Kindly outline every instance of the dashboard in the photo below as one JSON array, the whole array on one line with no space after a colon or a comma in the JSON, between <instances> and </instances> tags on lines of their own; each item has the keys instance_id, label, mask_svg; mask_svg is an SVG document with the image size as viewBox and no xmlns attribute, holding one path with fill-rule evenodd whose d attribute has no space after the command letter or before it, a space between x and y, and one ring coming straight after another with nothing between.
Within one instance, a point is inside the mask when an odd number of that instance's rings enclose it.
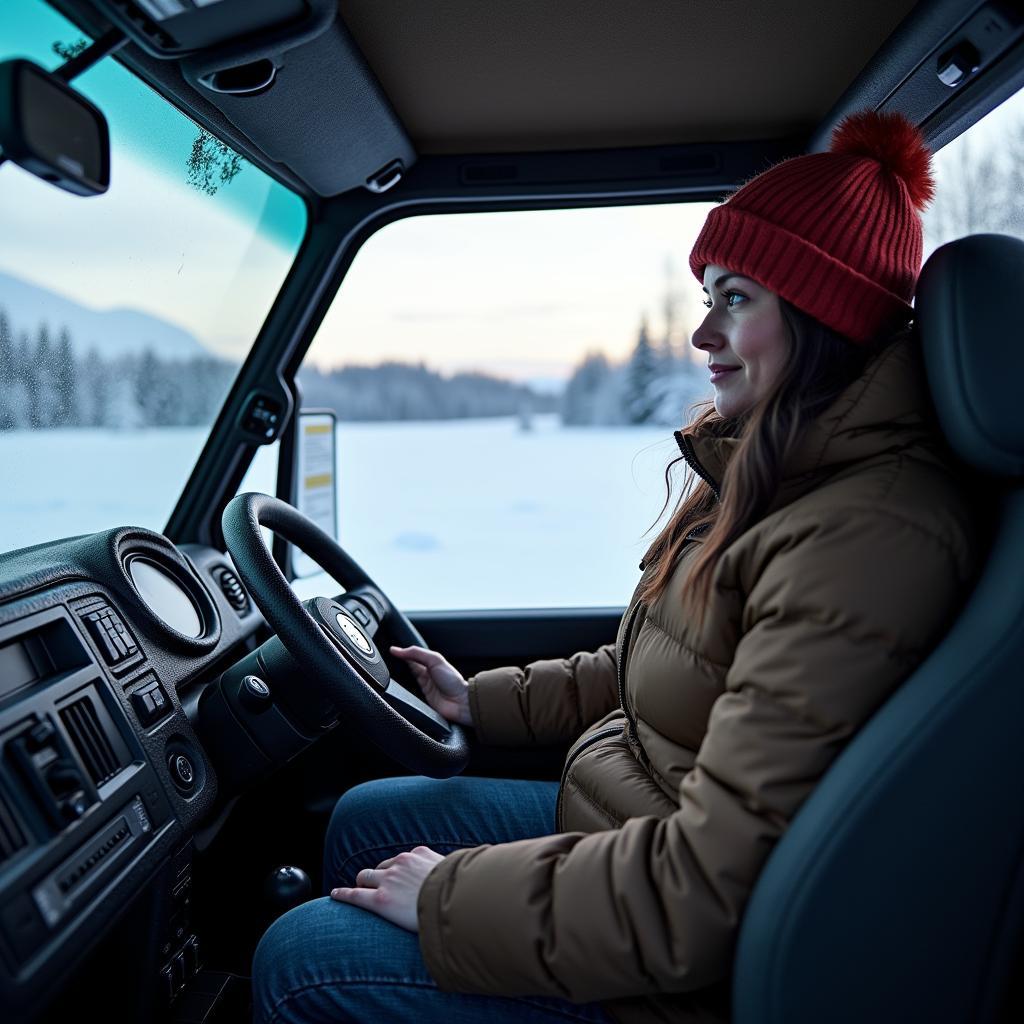
<instances>
[{"instance_id":1,"label":"dashboard","mask_svg":"<svg viewBox=\"0 0 1024 1024\"><path fill-rule=\"evenodd\" d=\"M0 555L0 1002L19 1019L41 1003L57 982L106 931L140 891L159 879L155 967L170 995L198 968L199 952L188 926L189 863L192 838L217 805L218 778L193 726L203 685L252 649L264 621L223 552L197 546L176 547L160 534L137 528L121 528Z\"/></svg>"}]
</instances>

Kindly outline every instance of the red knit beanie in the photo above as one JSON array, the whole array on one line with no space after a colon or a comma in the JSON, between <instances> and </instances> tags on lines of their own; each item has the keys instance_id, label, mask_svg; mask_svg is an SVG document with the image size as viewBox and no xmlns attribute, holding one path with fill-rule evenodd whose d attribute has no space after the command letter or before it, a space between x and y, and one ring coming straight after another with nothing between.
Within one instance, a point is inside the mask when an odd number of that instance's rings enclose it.
<instances>
[{"instance_id":1,"label":"red knit beanie","mask_svg":"<svg viewBox=\"0 0 1024 1024\"><path fill-rule=\"evenodd\" d=\"M930 153L918 129L901 114L867 110L845 118L833 132L829 151L785 159L751 179L710 212L689 257L690 268L702 284L706 264L716 264L749 277L855 343L869 342L882 330L908 322L913 315L912 301L923 253L921 212L934 195L935 184L930 172Z\"/></svg>"}]
</instances>

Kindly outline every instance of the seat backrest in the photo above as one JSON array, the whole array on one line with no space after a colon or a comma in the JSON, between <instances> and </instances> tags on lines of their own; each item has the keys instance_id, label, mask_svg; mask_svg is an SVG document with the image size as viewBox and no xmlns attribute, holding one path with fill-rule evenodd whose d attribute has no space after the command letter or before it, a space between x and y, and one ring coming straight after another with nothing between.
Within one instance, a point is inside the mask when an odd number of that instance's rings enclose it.
<instances>
[{"instance_id":1,"label":"seat backrest","mask_svg":"<svg viewBox=\"0 0 1024 1024\"><path fill-rule=\"evenodd\" d=\"M756 885L741 925L733 979L734 1022L743 1024L811 1024L872 1021L980 1022L998 1020L1024 928L1024 432L1024 240L988 233L965 238L936 249L921 271L914 314L936 413L954 453L976 474L990 508L990 546L974 587L948 635L843 750L774 849Z\"/></svg>"}]
</instances>

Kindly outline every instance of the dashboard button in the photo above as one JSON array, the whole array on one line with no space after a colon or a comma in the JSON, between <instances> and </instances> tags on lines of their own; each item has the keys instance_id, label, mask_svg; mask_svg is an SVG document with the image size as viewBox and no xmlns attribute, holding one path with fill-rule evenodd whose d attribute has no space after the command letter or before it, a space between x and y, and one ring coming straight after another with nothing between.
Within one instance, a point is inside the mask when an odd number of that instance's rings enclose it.
<instances>
[{"instance_id":1,"label":"dashboard button","mask_svg":"<svg viewBox=\"0 0 1024 1024\"><path fill-rule=\"evenodd\" d=\"M147 727L154 722L163 717L172 710L170 702L160 683L150 677L150 681L146 683L131 694L129 698L135 712L142 724Z\"/></svg>"},{"instance_id":2,"label":"dashboard button","mask_svg":"<svg viewBox=\"0 0 1024 1024\"><path fill-rule=\"evenodd\" d=\"M249 710L258 713L265 711L272 705L273 700L270 688L264 680L257 676L250 674L243 677L238 693L239 699L243 706Z\"/></svg>"},{"instance_id":3,"label":"dashboard button","mask_svg":"<svg viewBox=\"0 0 1024 1024\"><path fill-rule=\"evenodd\" d=\"M29 734L27 746L30 751L37 752L50 744L54 737L56 732L52 723L49 719L45 719L33 726Z\"/></svg>"},{"instance_id":4,"label":"dashboard button","mask_svg":"<svg viewBox=\"0 0 1024 1024\"><path fill-rule=\"evenodd\" d=\"M186 755L178 753L171 756L169 764L173 779L178 786L189 791L195 784L195 771L191 761Z\"/></svg>"}]
</instances>

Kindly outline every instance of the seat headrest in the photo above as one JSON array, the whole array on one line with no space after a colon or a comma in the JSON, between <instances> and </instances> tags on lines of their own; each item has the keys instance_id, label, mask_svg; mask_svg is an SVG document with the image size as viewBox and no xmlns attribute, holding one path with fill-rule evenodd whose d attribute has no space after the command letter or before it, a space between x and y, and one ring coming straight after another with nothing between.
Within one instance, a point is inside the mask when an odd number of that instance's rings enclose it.
<instances>
[{"instance_id":1,"label":"seat headrest","mask_svg":"<svg viewBox=\"0 0 1024 1024\"><path fill-rule=\"evenodd\" d=\"M1000 234L975 234L943 245L930 256L919 275L915 300L915 320L936 412L950 446L963 461L981 472L1002 477L1018 477L1024 473L1024 292L1024 240Z\"/></svg>"}]
</instances>

